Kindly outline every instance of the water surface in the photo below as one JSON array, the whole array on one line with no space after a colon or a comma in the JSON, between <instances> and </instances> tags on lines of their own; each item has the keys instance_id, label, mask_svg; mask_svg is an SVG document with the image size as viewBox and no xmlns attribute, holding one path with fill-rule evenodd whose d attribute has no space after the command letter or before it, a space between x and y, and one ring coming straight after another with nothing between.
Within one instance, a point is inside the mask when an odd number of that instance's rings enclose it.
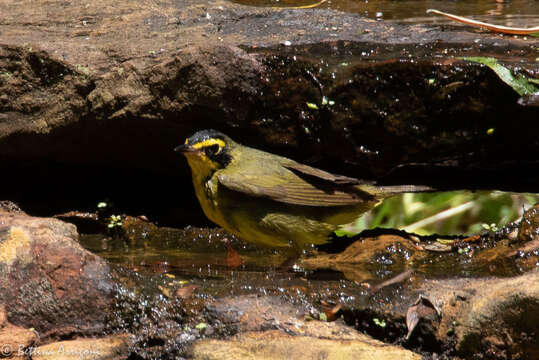
<instances>
[{"instance_id":1,"label":"water surface","mask_svg":"<svg viewBox=\"0 0 539 360\"><path fill-rule=\"evenodd\" d=\"M473 1L423 0L329 0L317 7L331 9L352 13L357 13L372 19L414 23L450 23L451 21L433 14L425 14L426 10L431 8L451 13L501 25L516 27L530 27L539 25L539 1L535 0L479 0ZM275 7L288 7L303 6L316 3L316 0L233 0L244 5Z\"/></svg>"}]
</instances>

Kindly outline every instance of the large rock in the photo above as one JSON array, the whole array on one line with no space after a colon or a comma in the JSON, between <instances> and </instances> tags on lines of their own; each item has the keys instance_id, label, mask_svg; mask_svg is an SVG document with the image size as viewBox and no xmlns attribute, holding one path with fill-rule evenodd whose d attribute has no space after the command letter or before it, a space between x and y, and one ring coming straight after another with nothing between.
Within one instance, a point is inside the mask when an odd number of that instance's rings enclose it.
<instances>
[{"instance_id":1,"label":"large rock","mask_svg":"<svg viewBox=\"0 0 539 360\"><path fill-rule=\"evenodd\" d=\"M34 360L69 360L77 358L89 360L111 360L126 359L128 356L128 336L119 335L95 339L82 339L56 342L37 347L26 349L26 353Z\"/></svg>"},{"instance_id":2,"label":"large rock","mask_svg":"<svg viewBox=\"0 0 539 360\"><path fill-rule=\"evenodd\" d=\"M0 195L19 201L26 210L45 215L73 210L75 204L90 207L107 192L135 214L149 213L171 222L179 212L183 218L202 218L193 193L173 198L167 206L159 199L170 198L170 192L191 188L186 162L173 154L172 149L197 129L213 127L226 132L240 142L275 152L335 172L392 183L425 183L446 188L488 188L537 191L537 126L538 108L517 105L518 95L488 68L458 59L463 56L485 55L502 57L508 67L522 69L530 77L538 77L536 54L531 41L429 25L404 25L366 20L362 16L323 9L301 10L249 7L222 0L182 0L174 3L160 2L147 7L136 0L104 1L65 4L62 0L4 0L2 6L0 57L0 160L12 170ZM62 192L40 192L32 181L39 177L44 187L62 188ZM508 60L508 51L519 55ZM318 109L308 108L307 103L317 104ZM280 45L289 40L293 46Z\"/></svg>"},{"instance_id":3,"label":"large rock","mask_svg":"<svg viewBox=\"0 0 539 360\"><path fill-rule=\"evenodd\" d=\"M288 303L281 297L269 296L264 297L252 296L239 296L222 298L207 306L207 315L211 322L212 331L216 330L222 333L239 333L231 338L223 340L208 339L195 342L192 349L192 354L195 359L250 359L254 358L275 359L291 358L298 359L414 359L421 359L420 355L396 346L385 344L359 332L340 321L330 323L309 318L308 308Z\"/></svg>"},{"instance_id":4,"label":"large rock","mask_svg":"<svg viewBox=\"0 0 539 360\"><path fill-rule=\"evenodd\" d=\"M1 304L0 309L0 357L10 357L20 355L20 352L26 348L34 344L38 341L38 337L35 331L10 324L7 320L6 315L5 306Z\"/></svg>"},{"instance_id":5,"label":"large rock","mask_svg":"<svg viewBox=\"0 0 539 360\"><path fill-rule=\"evenodd\" d=\"M293 336L276 330L260 332L250 332L239 335L229 340L204 340L195 344L193 350L193 358L199 360L210 360L261 359L275 360L288 358L304 360L317 359L340 360L350 360L354 359L361 360L381 359L388 360L420 360L421 356L410 351L373 340L368 341L319 338L307 336Z\"/></svg>"},{"instance_id":6,"label":"large rock","mask_svg":"<svg viewBox=\"0 0 539 360\"><path fill-rule=\"evenodd\" d=\"M461 357L468 359L475 359L477 354L484 354L490 359L536 359L539 354L539 349L537 338L539 331L539 270L534 270L527 274L511 278L432 280L426 281L419 290L441 308L442 317L437 330L437 336L443 342L456 341L456 350Z\"/></svg>"},{"instance_id":7,"label":"large rock","mask_svg":"<svg viewBox=\"0 0 539 360\"><path fill-rule=\"evenodd\" d=\"M77 242L78 235L75 226L55 219L31 217L23 214L0 212L0 304L5 305L8 320L12 323L27 328L33 328L39 333L42 340L48 338L99 333L104 329L105 317L113 301L112 293L113 283L110 277L109 268L105 261L82 248Z\"/></svg>"}]
</instances>

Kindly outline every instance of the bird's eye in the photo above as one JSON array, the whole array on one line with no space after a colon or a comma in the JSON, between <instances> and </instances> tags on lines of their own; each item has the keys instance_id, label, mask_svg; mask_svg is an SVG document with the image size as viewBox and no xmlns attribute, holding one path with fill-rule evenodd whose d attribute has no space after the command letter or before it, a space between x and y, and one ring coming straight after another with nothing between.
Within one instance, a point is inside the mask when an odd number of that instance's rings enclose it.
<instances>
[{"instance_id":1,"label":"bird's eye","mask_svg":"<svg viewBox=\"0 0 539 360\"><path fill-rule=\"evenodd\" d=\"M211 157L219 153L221 149L219 145L217 144L216 144L204 148L204 149L206 156Z\"/></svg>"}]
</instances>

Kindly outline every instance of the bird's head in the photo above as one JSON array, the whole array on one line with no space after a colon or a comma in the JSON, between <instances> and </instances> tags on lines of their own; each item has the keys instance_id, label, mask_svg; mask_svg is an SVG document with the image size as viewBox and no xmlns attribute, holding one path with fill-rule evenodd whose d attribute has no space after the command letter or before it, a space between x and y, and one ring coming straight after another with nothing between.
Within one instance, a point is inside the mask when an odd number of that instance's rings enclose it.
<instances>
[{"instance_id":1,"label":"bird's head","mask_svg":"<svg viewBox=\"0 0 539 360\"><path fill-rule=\"evenodd\" d=\"M175 148L174 151L182 153L187 159L190 166L194 172L196 171L200 172L200 175L210 173L214 171L225 167L230 163L232 159L230 151L235 144L229 137L218 131L210 129L199 131L186 139L185 143Z\"/></svg>"}]
</instances>

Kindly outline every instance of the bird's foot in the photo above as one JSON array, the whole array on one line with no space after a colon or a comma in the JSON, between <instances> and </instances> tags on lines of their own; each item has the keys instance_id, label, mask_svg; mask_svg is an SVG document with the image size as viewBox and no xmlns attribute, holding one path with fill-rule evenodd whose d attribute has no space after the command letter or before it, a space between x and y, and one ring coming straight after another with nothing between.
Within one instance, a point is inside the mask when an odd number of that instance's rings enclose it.
<instances>
[{"instance_id":1,"label":"bird's foot","mask_svg":"<svg viewBox=\"0 0 539 360\"><path fill-rule=\"evenodd\" d=\"M229 268L233 270L243 264L243 261L241 257L232 247L229 240L228 239L224 240L227 251L226 264Z\"/></svg>"}]
</instances>

